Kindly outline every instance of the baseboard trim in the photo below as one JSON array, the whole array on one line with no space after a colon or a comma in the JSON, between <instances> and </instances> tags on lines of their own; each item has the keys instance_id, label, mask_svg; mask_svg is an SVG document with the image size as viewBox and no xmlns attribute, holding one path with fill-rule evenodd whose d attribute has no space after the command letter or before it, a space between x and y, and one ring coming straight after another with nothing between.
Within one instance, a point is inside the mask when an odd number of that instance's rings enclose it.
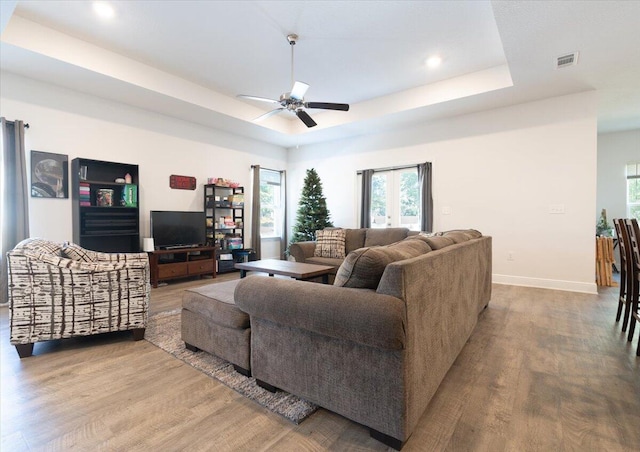
<instances>
[{"instance_id":1,"label":"baseboard trim","mask_svg":"<svg viewBox=\"0 0 640 452\"><path fill-rule=\"evenodd\" d=\"M574 281L555 280L508 275L492 274L492 283L499 284L519 286L548 289L593 294L597 294L597 286L595 282L591 283L578 282Z\"/></svg>"}]
</instances>

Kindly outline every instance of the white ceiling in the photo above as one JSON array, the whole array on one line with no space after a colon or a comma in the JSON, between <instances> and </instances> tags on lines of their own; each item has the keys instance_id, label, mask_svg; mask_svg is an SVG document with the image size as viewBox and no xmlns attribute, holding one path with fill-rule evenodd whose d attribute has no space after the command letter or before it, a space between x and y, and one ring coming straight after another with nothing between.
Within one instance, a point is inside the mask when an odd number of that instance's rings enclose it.
<instances>
[{"instance_id":1,"label":"white ceiling","mask_svg":"<svg viewBox=\"0 0 640 452\"><path fill-rule=\"evenodd\" d=\"M640 128L640 1L509 1L169 1L110 1L117 14L109 22L96 17L90 1L1 1L0 66L2 70L45 81L219 129L286 146L347 137L522 102L589 90L599 90L598 129L602 132ZM268 104L235 98L236 93L275 98L291 88L290 47L285 37L294 32L300 37L295 49L295 79L309 83L306 101L351 103L350 112L308 110L319 126L308 130L293 114L282 113L256 125L252 120L272 107ZM571 51L580 51L578 65L555 70L555 58ZM424 62L432 53L443 56L443 63L438 69L427 69Z\"/></svg>"}]
</instances>

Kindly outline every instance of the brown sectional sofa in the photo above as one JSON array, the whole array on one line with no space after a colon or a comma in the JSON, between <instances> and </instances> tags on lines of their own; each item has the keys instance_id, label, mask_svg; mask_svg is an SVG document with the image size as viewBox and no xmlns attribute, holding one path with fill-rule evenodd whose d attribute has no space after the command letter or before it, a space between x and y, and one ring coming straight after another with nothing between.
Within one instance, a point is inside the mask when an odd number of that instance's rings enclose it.
<instances>
[{"instance_id":1,"label":"brown sectional sofa","mask_svg":"<svg viewBox=\"0 0 640 452\"><path fill-rule=\"evenodd\" d=\"M364 228L359 229L345 229L345 255L360 248L382 245L387 245L402 240L408 236L417 234L417 232L412 232L407 228L388 228L384 229ZM339 267L344 259L340 259L314 256L316 245L315 241L291 243L289 250L290 255L298 262L326 265L332 265Z\"/></svg>"},{"instance_id":2,"label":"brown sectional sofa","mask_svg":"<svg viewBox=\"0 0 640 452\"><path fill-rule=\"evenodd\" d=\"M432 237L421 236L410 237L407 230L399 243L352 249L337 272L334 286L283 279L247 278L239 282L234 295L237 306L249 314L251 323L251 366L253 375L263 384L288 391L370 428L372 436L399 450L411 434L439 385L472 333L482 309L487 306L491 296L491 237L483 237L476 231L453 231ZM353 247L374 237L379 230L352 231L346 241ZM291 253L296 257L302 252L306 262L312 262L307 243Z\"/></svg>"}]
</instances>

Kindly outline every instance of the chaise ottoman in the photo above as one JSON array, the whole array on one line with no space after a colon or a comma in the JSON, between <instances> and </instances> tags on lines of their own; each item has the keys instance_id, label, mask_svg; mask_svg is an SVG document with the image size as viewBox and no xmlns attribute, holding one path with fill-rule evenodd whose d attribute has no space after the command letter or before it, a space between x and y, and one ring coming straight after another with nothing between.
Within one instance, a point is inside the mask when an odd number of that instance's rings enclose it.
<instances>
[{"instance_id":1,"label":"chaise ottoman","mask_svg":"<svg viewBox=\"0 0 640 452\"><path fill-rule=\"evenodd\" d=\"M210 284L196 288L185 290L183 295L181 317L181 337L187 349L194 351L203 350L231 362L236 370L244 375L250 376L250 324L249 315L239 309L234 303L234 291L239 279L227 282Z\"/></svg>"}]
</instances>

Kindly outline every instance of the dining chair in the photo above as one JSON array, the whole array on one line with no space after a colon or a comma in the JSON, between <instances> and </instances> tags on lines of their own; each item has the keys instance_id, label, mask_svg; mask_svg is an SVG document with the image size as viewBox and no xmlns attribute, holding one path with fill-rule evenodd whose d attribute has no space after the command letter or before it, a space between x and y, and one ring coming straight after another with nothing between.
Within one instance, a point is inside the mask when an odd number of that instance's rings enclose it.
<instances>
[{"instance_id":1,"label":"dining chair","mask_svg":"<svg viewBox=\"0 0 640 452\"><path fill-rule=\"evenodd\" d=\"M630 308L629 328L628 337L628 341L632 342L636 323L640 321L640 312L639 308L640 304L640 228L636 219L627 219L625 222L626 229L630 240L632 252L632 264L630 267L632 275L633 283L630 300L627 304ZM636 356L640 356L640 336L639 334L638 344L636 352Z\"/></svg>"},{"instance_id":2,"label":"dining chair","mask_svg":"<svg viewBox=\"0 0 640 452\"><path fill-rule=\"evenodd\" d=\"M621 259L620 280L620 290L616 320L617 323L622 316L622 332L626 332L628 327L631 309L631 301L634 287L633 266L634 261L631 240L625 219L618 219L613 221L619 240L620 255ZM624 314L622 314L624 306Z\"/></svg>"}]
</instances>

